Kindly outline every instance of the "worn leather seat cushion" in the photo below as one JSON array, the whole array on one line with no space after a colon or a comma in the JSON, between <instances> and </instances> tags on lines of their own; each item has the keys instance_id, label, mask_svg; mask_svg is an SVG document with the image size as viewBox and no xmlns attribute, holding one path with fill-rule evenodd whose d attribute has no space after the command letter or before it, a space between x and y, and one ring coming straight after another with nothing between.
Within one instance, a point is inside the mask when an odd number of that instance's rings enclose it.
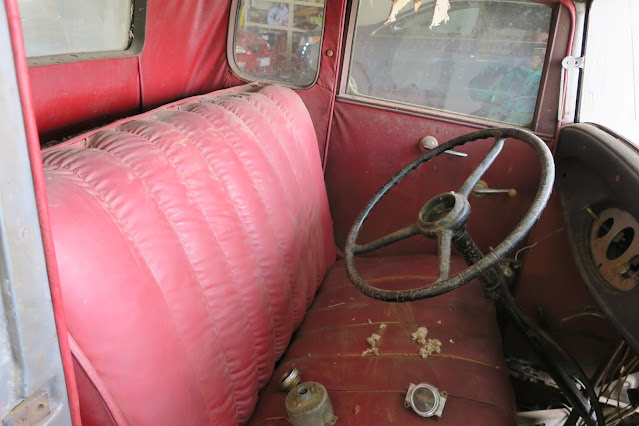
<instances>
[{"instance_id":1,"label":"worn leather seat cushion","mask_svg":"<svg viewBox=\"0 0 639 426\"><path fill-rule=\"evenodd\" d=\"M71 344L77 369L82 419L85 425L111 423L139 425L236 424L250 419L260 389L270 377L276 360L282 355L335 256L331 222L315 132L307 110L293 90L272 86L251 85L187 99L79 136L43 152L52 229Z\"/></svg>"}]
</instances>

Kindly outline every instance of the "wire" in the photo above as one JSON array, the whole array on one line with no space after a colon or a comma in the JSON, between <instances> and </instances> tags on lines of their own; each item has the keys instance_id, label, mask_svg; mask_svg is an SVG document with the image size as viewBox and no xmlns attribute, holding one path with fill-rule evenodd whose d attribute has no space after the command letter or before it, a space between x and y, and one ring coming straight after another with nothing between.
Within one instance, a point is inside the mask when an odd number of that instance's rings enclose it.
<instances>
[{"instance_id":1,"label":"wire","mask_svg":"<svg viewBox=\"0 0 639 426\"><path fill-rule=\"evenodd\" d=\"M620 352L626 344L625 341L622 340L614 352L612 356L606 364L603 370L594 378L593 383L593 388L597 388L607 374L614 361L617 357Z\"/></svg>"},{"instance_id":2,"label":"wire","mask_svg":"<svg viewBox=\"0 0 639 426\"><path fill-rule=\"evenodd\" d=\"M562 227L555 230L534 243L528 246L526 246L517 251L514 258L516 261L518 258L519 253L527 249L535 247L537 245L548 238L556 234L565 229L565 226L562 226Z\"/></svg>"},{"instance_id":3,"label":"wire","mask_svg":"<svg viewBox=\"0 0 639 426\"><path fill-rule=\"evenodd\" d=\"M499 285L495 290L496 298L510 315L515 324L546 363L553 378L573 407L569 420L575 420L575 414L584 419L587 424L595 424L599 426L605 426L605 421L598 397L588 378L574 358L570 355L521 311L501 276L499 276ZM587 399L578 389L573 378L577 379L587 393ZM551 353L549 346L553 348L563 359L562 363ZM566 370L569 366L573 377Z\"/></svg>"}]
</instances>

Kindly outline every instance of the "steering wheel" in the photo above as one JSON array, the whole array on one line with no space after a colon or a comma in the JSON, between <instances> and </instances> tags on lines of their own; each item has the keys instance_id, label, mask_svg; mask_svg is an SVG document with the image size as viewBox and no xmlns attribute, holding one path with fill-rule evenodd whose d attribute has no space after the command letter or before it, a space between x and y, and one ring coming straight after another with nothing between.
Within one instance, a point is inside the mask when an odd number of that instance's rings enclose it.
<instances>
[{"instance_id":1,"label":"steering wheel","mask_svg":"<svg viewBox=\"0 0 639 426\"><path fill-rule=\"evenodd\" d=\"M347 273L350 280L365 295L378 300L390 302L407 302L438 296L463 285L475 278L495 274L492 268L512 250L530 230L539 217L550 196L554 179L554 163L550 151L541 139L529 131L512 128L496 128L477 131L455 138L425 153L404 167L377 192L356 219L346 241L345 258ZM541 178L537 193L528 211L514 230L494 249L484 256L468 234L465 225L471 212L468 197L476 184L502 150L506 138L517 139L531 146L539 157L541 164ZM450 192L437 195L425 204L419 212L417 222L369 243L361 245L356 243L360 230L370 213L386 194L405 177L425 163L447 151L469 142L494 137L494 145L457 192ZM418 234L439 240L439 277L433 284L410 290L386 290L375 287L365 281L357 272L353 255L367 253ZM452 244L463 255L469 266L450 278L450 261Z\"/></svg>"}]
</instances>

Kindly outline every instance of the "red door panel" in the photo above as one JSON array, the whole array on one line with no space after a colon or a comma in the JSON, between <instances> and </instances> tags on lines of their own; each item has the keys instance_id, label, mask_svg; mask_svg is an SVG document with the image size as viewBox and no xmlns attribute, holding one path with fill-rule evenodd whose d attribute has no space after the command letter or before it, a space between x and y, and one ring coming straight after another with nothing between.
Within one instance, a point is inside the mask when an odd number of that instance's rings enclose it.
<instances>
[{"instance_id":1,"label":"red door panel","mask_svg":"<svg viewBox=\"0 0 639 426\"><path fill-rule=\"evenodd\" d=\"M476 130L472 127L339 102L336 105L327 162L326 179L333 219L337 246L343 248L345 239L356 216L380 187L402 167L421 154L417 144L423 136L433 135L442 143L454 137ZM470 234L484 251L502 241L514 228L527 210L536 192L539 181L539 163L533 150L521 142L508 140L503 151L483 178L492 188L515 188L519 194L513 199L504 194L490 195L480 199L471 197L472 214L468 225ZM444 154L421 167L392 190L372 213L361 234L360 241L367 242L414 222L421 207L436 194L457 190L492 145L492 140L470 143L457 150L469 154L466 158ZM436 243L417 236L403 242L375 252L381 254L436 253Z\"/></svg>"},{"instance_id":2,"label":"red door panel","mask_svg":"<svg viewBox=\"0 0 639 426\"><path fill-rule=\"evenodd\" d=\"M34 109L41 141L44 142L73 134L86 129L110 122L114 119L139 112L139 101L140 91L137 70L137 57L80 62L31 68L29 74L32 89Z\"/></svg>"}]
</instances>

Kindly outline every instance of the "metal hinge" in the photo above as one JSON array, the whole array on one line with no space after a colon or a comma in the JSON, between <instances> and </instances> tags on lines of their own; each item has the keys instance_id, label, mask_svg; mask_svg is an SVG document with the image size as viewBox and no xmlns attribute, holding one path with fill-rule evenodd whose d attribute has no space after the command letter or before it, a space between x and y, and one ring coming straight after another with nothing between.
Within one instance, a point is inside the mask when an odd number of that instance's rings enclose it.
<instances>
[{"instance_id":1,"label":"metal hinge","mask_svg":"<svg viewBox=\"0 0 639 426\"><path fill-rule=\"evenodd\" d=\"M566 56L562 61L562 67L567 70L570 70L574 68L578 68L583 69L584 65L584 56L580 57Z\"/></svg>"},{"instance_id":2,"label":"metal hinge","mask_svg":"<svg viewBox=\"0 0 639 426\"><path fill-rule=\"evenodd\" d=\"M561 71L560 86L560 92L558 117L558 121L562 123L573 122L575 111L573 111L574 106L567 105L571 103L565 96L567 87L565 83L566 80L575 69L580 70L584 68L584 56L579 57L567 56L562 61L562 66L565 71Z\"/></svg>"},{"instance_id":3,"label":"metal hinge","mask_svg":"<svg viewBox=\"0 0 639 426\"><path fill-rule=\"evenodd\" d=\"M3 418L3 426L28 426L42 423L45 418L51 414L49 399L47 391L38 391L12 409L10 413Z\"/></svg>"}]
</instances>

